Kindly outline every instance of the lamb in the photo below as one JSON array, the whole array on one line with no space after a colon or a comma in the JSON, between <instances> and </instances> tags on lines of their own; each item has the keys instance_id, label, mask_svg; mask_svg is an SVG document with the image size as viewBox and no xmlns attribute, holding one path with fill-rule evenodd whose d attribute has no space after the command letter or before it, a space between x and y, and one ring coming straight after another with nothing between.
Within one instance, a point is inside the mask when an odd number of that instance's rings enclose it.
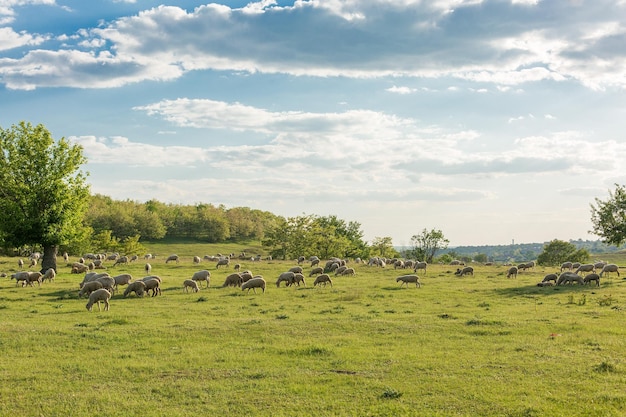
<instances>
[{"instance_id":1,"label":"lamb","mask_svg":"<svg viewBox=\"0 0 626 417\"><path fill-rule=\"evenodd\" d=\"M22 282L22 286L24 286L29 277L29 273L26 271L22 271L24 272L18 272L11 275L11 279L15 279L16 281L16 286L18 286L21 280Z\"/></svg>"},{"instance_id":2,"label":"lamb","mask_svg":"<svg viewBox=\"0 0 626 417\"><path fill-rule=\"evenodd\" d=\"M79 299L80 297L81 299L83 295L89 295L95 290L103 288L103 284L97 281L92 281L84 284L81 288L78 294Z\"/></svg>"},{"instance_id":3,"label":"lamb","mask_svg":"<svg viewBox=\"0 0 626 417\"><path fill-rule=\"evenodd\" d=\"M604 273L615 272L617 273L618 277L620 276L618 268L620 268L615 264L606 264L602 269L599 275L601 277L602 277Z\"/></svg>"},{"instance_id":4,"label":"lamb","mask_svg":"<svg viewBox=\"0 0 626 417\"><path fill-rule=\"evenodd\" d=\"M546 274L542 281L544 283L552 281L555 283L556 283L558 279L558 275L556 273Z\"/></svg>"},{"instance_id":5,"label":"lamb","mask_svg":"<svg viewBox=\"0 0 626 417\"><path fill-rule=\"evenodd\" d=\"M39 286L41 286L42 281L42 277L43 275L39 272L28 272L28 276L25 281L24 279L23 286L24 286L28 285L33 286L33 282L38 282Z\"/></svg>"},{"instance_id":6,"label":"lamb","mask_svg":"<svg viewBox=\"0 0 626 417\"><path fill-rule=\"evenodd\" d=\"M598 274L594 273L593 273L585 276L583 279L584 284L588 284L592 281L595 281L597 287L598 286L599 288L600 284L600 277Z\"/></svg>"},{"instance_id":7,"label":"lamb","mask_svg":"<svg viewBox=\"0 0 626 417\"><path fill-rule=\"evenodd\" d=\"M261 288L264 294L266 287L266 282L262 276L256 276L241 285L241 289L242 287L242 291L247 289L248 294L250 289L253 289L254 293L256 293L256 288Z\"/></svg>"},{"instance_id":8,"label":"lamb","mask_svg":"<svg viewBox=\"0 0 626 417\"><path fill-rule=\"evenodd\" d=\"M240 271L241 267L241 266L239 263L234 265L234 270L238 272Z\"/></svg>"},{"instance_id":9,"label":"lamb","mask_svg":"<svg viewBox=\"0 0 626 417\"><path fill-rule=\"evenodd\" d=\"M281 282L286 282L286 286L287 286L291 285L294 281L294 277L295 273L291 271L287 271L280 274L276 282L276 286L279 287Z\"/></svg>"},{"instance_id":10,"label":"lamb","mask_svg":"<svg viewBox=\"0 0 626 417\"><path fill-rule=\"evenodd\" d=\"M134 281L129 284L126 289L123 296L125 299L130 293L135 292L136 296L141 297L143 297L146 289L146 284L142 281Z\"/></svg>"},{"instance_id":11,"label":"lamb","mask_svg":"<svg viewBox=\"0 0 626 417\"><path fill-rule=\"evenodd\" d=\"M132 277L131 275L126 273L127 274L121 274L114 277L113 278L115 283L114 285L114 289L117 290L119 285L126 285L130 284L131 281L132 283Z\"/></svg>"},{"instance_id":12,"label":"lamb","mask_svg":"<svg viewBox=\"0 0 626 417\"><path fill-rule=\"evenodd\" d=\"M105 306L104 310L107 311L109 310L109 301L111 297L111 293L107 290L103 288L101 288L92 292L89 297L89 301L87 302L86 307L88 311L92 311L93 304L97 302L98 306L98 310L100 311L100 301L103 301Z\"/></svg>"},{"instance_id":13,"label":"lamb","mask_svg":"<svg viewBox=\"0 0 626 417\"><path fill-rule=\"evenodd\" d=\"M427 263L425 262L416 262L414 266L414 271L416 274L418 270L423 269L425 275L426 273Z\"/></svg>"},{"instance_id":14,"label":"lamb","mask_svg":"<svg viewBox=\"0 0 626 417\"><path fill-rule=\"evenodd\" d=\"M557 281L557 285L571 284L575 282L576 282L581 285L585 284L584 283L583 278L576 274L572 272L563 272L559 277Z\"/></svg>"},{"instance_id":15,"label":"lamb","mask_svg":"<svg viewBox=\"0 0 626 417\"><path fill-rule=\"evenodd\" d=\"M513 278L511 277L517 278L518 270L519 269L515 266L513 266L509 268L506 275L506 278Z\"/></svg>"},{"instance_id":16,"label":"lamb","mask_svg":"<svg viewBox=\"0 0 626 417\"><path fill-rule=\"evenodd\" d=\"M219 269L220 266L223 266L228 267L230 263L230 259L228 258L222 258L218 260L216 265L216 269Z\"/></svg>"},{"instance_id":17,"label":"lamb","mask_svg":"<svg viewBox=\"0 0 626 417\"><path fill-rule=\"evenodd\" d=\"M192 292L198 292L199 290L198 284L196 281L189 279L188 279L183 282L183 288L185 292L189 292L188 291L191 287Z\"/></svg>"},{"instance_id":18,"label":"lamb","mask_svg":"<svg viewBox=\"0 0 626 417\"><path fill-rule=\"evenodd\" d=\"M318 285L322 286L320 285L324 284L322 285L326 286L328 282L332 288L333 284L332 286L332 281L329 275L327 274L322 274L317 276L314 282L314 287Z\"/></svg>"},{"instance_id":19,"label":"lamb","mask_svg":"<svg viewBox=\"0 0 626 417\"><path fill-rule=\"evenodd\" d=\"M461 269L457 268L457 270L455 273L455 275L462 277L467 274L471 274L472 276L474 275L474 271L473 267L469 266L468 266Z\"/></svg>"},{"instance_id":20,"label":"lamb","mask_svg":"<svg viewBox=\"0 0 626 417\"><path fill-rule=\"evenodd\" d=\"M580 266L576 269L575 273L584 272L588 272L590 273L595 271L595 267L594 264L584 264L582 265L578 265Z\"/></svg>"},{"instance_id":21,"label":"lamb","mask_svg":"<svg viewBox=\"0 0 626 417\"><path fill-rule=\"evenodd\" d=\"M199 264L201 262L201 258L198 256L194 256L193 259L193 263L195 264Z\"/></svg>"},{"instance_id":22,"label":"lamb","mask_svg":"<svg viewBox=\"0 0 626 417\"><path fill-rule=\"evenodd\" d=\"M356 274L354 268L347 268L340 274L343 276L354 276Z\"/></svg>"},{"instance_id":23,"label":"lamb","mask_svg":"<svg viewBox=\"0 0 626 417\"><path fill-rule=\"evenodd\" d=\"M19 260L18 258L18 267L21 269L23 269L24 265L24 261L20 258Z\"/></svg>"},{"instance_id":24,"label":"lamb","mask_svg":"<svg viewBox=\"0 0 626 417\"><path fill-rule=\"evenodd\" d=\"M32 258L30 259L29 268L33 267L37 265L37 260L36 258Z\"/></svg>"},{"instance_id":25,"label":"lamb","mask_svg":"<svg viewBox=\"0 0 626 417\"><path fill-rule=\"evenodd\" d=\"M418 276L413 274L414 275L407 275L399 276L396 280L396 282L401 282L401 287L405 285L405 283L407 288L408 288L408 284L411 283L415 283L416 287L417 288L421 287L421 284Z\"/></svg>"},{"instance_id":26,"label":"lamb","mask_svg":"<svg viewBox=\"0 0 626 417\"><path fill-rule=\"evenodd\" d=\"M177 265L179 262L179 256L175 254L172 254L167 258L165 262L166 264L170 262L176 262Z\"/></svg>"},{"instance_id":27,"label":"lamb","mask_svg":"<svg viewBox=\"0 0 626 417\"><path fill-rule=\"evenodd\" d=\"M161 295L161 289L160 287L161 283L160 279L154 278L143 281L145 285L146 291L149 295L150 290L152 290L152 297L156 296L157 295Z\"/></svg>"},{"instance_id":28,"label":"lamb","mask_svg":"<svg viewBox=\"0 0 626 417\"><path fill-rule=\"evenodd\" d=\"M314 275L318 275L323 273L323 268L321 267L318 267L314 268L310 271L309 276L310 277Z\"/></svg>"},{"instance_id":29,"label":"lamb","mask_svg":"<svg viewBox=\"0 0 626 417\"><path fill-rule=\"evenodd\" d=\"M196 272L192 275L191 280L196 281L205 281L206 283L206 288L208 288L210 284L210 272L207 270L201 270Z\"/></svg>"},{"instance_id":30,"label":"lamb","mask_svg":"<svg viewBox=\"0 0 626 417\"><path fill-rule=\"evenodd\" d=\"M238 287L242 285L243 281L242 277L240 273L234 273L227 276L223 285L223 287Z\"/></svg>"},{"instance_id":31,"label":"lamb","mask_svg":"<svg viewBox=\"0 0 626 417\"><path fill-rule=\"evenodd\" d=\"M42 277L42 281L45 281L46 279L52 282L56 276L56 273L54 269L52 268L48 268Z\"/></svg>"},{"instance_id":32,"label":"lamb","mask_svg":"<svg viewBox=\"0 0 626 417\"><path fill-rule=\"evenodd\" d=\"M149 275L151 272L151 270L152 268L150 263L146 263L144 267L145 272Z\"/></svg>"}]
</instances>

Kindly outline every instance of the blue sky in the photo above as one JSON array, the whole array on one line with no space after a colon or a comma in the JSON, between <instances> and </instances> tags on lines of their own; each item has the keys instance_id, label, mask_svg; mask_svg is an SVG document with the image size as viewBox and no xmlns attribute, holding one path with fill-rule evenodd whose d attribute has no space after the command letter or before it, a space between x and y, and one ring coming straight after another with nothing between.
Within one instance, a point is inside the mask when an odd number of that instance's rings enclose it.
<instances>
[{"instance_id":1,"label":"blue sky","mask_svg":"<svg viewBox=\"0 0 626 417\"><path fill-rule=\"evenodd\" d=\"M555 239L591 239L590 206L595 197L605 199L615 183L626 184L626 95L626 1L546 0L355 0L175 2L92 0L0 0L0 124L4 129L22 120L44 124L56 138L65 137L84 147L92 192L143 202L151 199L180 204L208 203L265 210L288 217L305 214L332 215L361 224L367 240L390 235L396 245L410 244L410 237L423 229L440 228L453 246L540 242Z\"/></svg>"}]
</instances>

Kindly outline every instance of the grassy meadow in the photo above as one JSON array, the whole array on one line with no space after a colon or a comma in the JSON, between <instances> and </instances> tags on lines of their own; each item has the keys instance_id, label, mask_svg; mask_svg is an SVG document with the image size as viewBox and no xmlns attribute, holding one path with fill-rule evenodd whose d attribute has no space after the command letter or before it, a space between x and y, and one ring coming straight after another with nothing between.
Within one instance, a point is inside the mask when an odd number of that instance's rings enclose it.
<instances>
[{"instance_id":1,"label":"grassy meadow","mask_svg":"<svg viewBox=\"0 0 626 417\"><path fill-rule=\"evenodd\" d=\"M278 274L297 264L293 261L239 261L243 268L264 276L268 283L265 294L220 287L233 267L216 269L214 262L192 263L192 255L238 252L234 249L188 245L149 247L160 256L151 262L154 273L163 279L162 296L141 298L113 295L110 311L86 311L86 299L77 298L82 275L71 274L62 259L56 280L37 287L19 287L7 277L0 280L0 416L179 416L202 415L249 416L613 416L626 415L626 281L617 276L602 279L600 287L585 286L537 287L536 283L555 269L539 267L507 280L505 266L475 266L475 277L456 277L453 266L430 264L426 274L421 273L422 288L401 288L394 278L411 271L354 264L356 277L333 277L333 286L313 288L309 264L303 264L307 287L275 287ZM200 268L211 271L211 286L194 293L182 291L182 282ZM113 275L127 272L141 279L144 261L112 268L109 260L107 272ZM17 270L17 258L0 258L0 272L12 273ZM165 256L175 251L182 257L179 264L165 264Z\"/></svg>"}]
</instances>

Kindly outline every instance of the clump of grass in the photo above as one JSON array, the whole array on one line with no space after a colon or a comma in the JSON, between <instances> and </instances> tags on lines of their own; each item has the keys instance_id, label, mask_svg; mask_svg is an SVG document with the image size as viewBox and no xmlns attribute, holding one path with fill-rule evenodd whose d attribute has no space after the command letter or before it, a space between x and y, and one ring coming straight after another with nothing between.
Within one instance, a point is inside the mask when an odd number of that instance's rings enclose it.
<instances>
[{"instance_id":1,"label":"clump of grass","mask_svg":"<svg viewBox=\"0 0 626 417\"><path fill-rule=\"evenodd\" d=\"M490 304L486 302L483 302L478 304L478 307L485 308L489 308L490 306Z\"/></svg>"},{"instance_id":2,"label":"clump of grass","mask_svg":"<svg viewBox=\"0 0 626 417\"><path fill-rule=\"evenodd\" d=\"M616 301L611 295L607 295L598 300L597 303L601 306L610 306Z\"/></svg>"},{"instance_id":3,"label":"clump of grass","mask_svg":"<svg viewBox=\"0 0 626 417\"><path fill-rule=\"evenodd\" d=\"M331 352L330 350L324 347L318 346L309 346L311 347L304 348L298 351L299 355L310 356L325 356L330 354Z\"/></svg>"},{"instance_id":4,"label":"clump of grass","mask_svg":"<svg viewBox=\"0 0 626 417\"><path fill-rule=\"evenodd\" d=\"M0 309L6 309L9 307L6 305L0 305Z\"/></svg>"},{"instance_id":5,"label":"clump of grass","mask_svg":"<svg viewBox=\"0 0 626 417\"><path fill-rule=\"evenodd\" d=\"M604 360L604 361L597 365L593 367L593 370L600 373L613 373L617 372L617 366L607 360Z\"/></svg>"},{"instance_id":6,"label":"clump of grass","mask_svg":"<svg viewBox=\"0 0 626 417\"><path fill-rule=\"evenodd\" d=\"M388 399L395 399L400 398L403 394L400 392L392 388L387 387L383 392L381 395L381 398Z\"/></svg>"},{"instance_id":7,"label":"clump of grass","mask_svg":"<svg viewBox=\"0 0 626 417\"><path fill-rule=\"evenodd\" d=\"M277 315L276 318L277 319L281 320L289 318L288 317L288 315L284 314L280 314L282 315Z\"/></svg>"},{"instance_id":8,"label":"clump of grass","mask_svg":"<svg viewBox=\"0 0 626 417\"><path fill-rule=\"evenodd\" d=\"M204 302L208 301L208 298L204 296L202 296L198 298L197 301L198 302Z\"/></svg>"}]
</instances>

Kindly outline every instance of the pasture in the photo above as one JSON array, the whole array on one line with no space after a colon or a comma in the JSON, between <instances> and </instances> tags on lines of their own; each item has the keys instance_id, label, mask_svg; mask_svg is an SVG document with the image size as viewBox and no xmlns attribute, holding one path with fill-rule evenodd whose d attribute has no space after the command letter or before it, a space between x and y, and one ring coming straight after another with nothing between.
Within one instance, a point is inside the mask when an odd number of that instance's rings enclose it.
<instances>
[{"instance_id":1,"label":"pasture","mask_svg":"<svg viewBox=\"0 0 626 417\"><path fill-rule=\"evenodd\" d=\"M626 414L626 332L625 319L626 281L619 277L602 278L600 287L584 286L536 287L536 283L555 269L538 267L507 280L505 266L475 266L475 276L456 277L454 265L429 265L426 274L420 273L422 287L401 288L395 277L413 272L353 264L357 276L333 277L333 286L313 287L309 263L303 264L307 286L276 288L278 274L297 264L293 261L234 261L229 268L216 269L214 261L193 265L191 254L181 256L180 264L165 264L165 255L152 262L152 273L163 278L161 297L122 297L123 289L112 297L110 311L86 311L86 298L78 299L78 286L84 274L72 274L61 258L56 281L23 288L8 278L0 278L0 415L23 416L178 416L201 415L262 416L614 416ZM267 280L267 292L243 292L238 288L220 287L236 262ZM182 283L200 268L211 271L211 286L196 293L183 291ZM142 278L144 261L113 267L109 260L106 272ZM17 258L0 258L0 273L17 271Z\"/></svg>"}]
</instances>

